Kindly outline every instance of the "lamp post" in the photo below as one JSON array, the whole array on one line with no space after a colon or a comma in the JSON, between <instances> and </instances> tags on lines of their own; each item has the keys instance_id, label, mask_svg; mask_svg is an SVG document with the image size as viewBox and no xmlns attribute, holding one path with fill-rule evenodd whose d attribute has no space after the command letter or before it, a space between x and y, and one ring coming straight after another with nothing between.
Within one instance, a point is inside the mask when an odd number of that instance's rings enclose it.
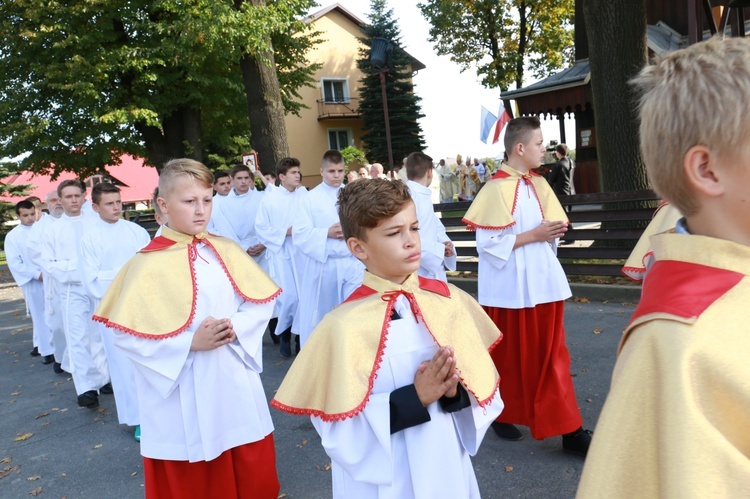
<instances>
[{"instance_id":1,"label":"lamp post","mask_svg":"<svg viewBox=\"0 0 750 499\"><path fill-rule=\"evenodd\" d=\"M370 58L372 68L379 73L381 87L384 118L389 167L389 171L392 172L394 167L390 128L388 107L386 89L386 79L385 75L392 65L392 53L394 49L394 43L383 38L376 37L372 39Z\"/></svg>"}]
</instances>

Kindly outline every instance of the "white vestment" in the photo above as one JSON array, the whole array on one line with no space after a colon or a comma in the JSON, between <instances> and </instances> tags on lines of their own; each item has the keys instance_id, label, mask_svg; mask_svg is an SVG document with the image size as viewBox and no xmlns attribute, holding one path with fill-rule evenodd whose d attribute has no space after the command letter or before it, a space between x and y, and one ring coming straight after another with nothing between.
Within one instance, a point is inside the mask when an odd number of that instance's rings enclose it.
<instances>
[{"instance_id":1,"label":"white vestment","mask_svg":"<svg viewBox=\"0 0 750 499\"><path fill-rule=\"evenodd\" d=\"M149 244L150 238L148 232L137 224L121 219L114 223L109 223L100 219L93 222L82 238L81 243L80 264L83 283L85 289L94 304L94 310L121 268L141 249ZM114 338L111 331L102 324L93 322L92 327L98 329L102 339L107 359L120 424L136 426L139 422L136 388L132 364L122 352L114 346ZM148 283L144 285L155 285L155 283Z\"/></svg>"},{"instance_id":2,"label":"white vestment","mask_svg":"<svg viewBox=\"0 0 750 499\"><path fill-rule=\"evenodd\" d=\"M51 332L45 321L45 313L44 308L45 304L44 285L40 278L44 276L41 267L31 259L29 252L29 237L33 226L26 226L19 224L6 235L5 242L5 253L8 267L15 281L22 289L27 308L32 318L33 332L33 345L38 348L38 352L43 356L52 355L54 351Z\"/></svg>"},{"instance_id":3,"label":"white vestment","mask_svg":"<svg viewBox=\"0 0 750 499\"><path fill-rule=\"evenodd\" d=\"M554 302L567 299L572 295L564 272L556 256L557 242L535 242L513 249L517 235L530 230L541 224L543 216L538 199L532 187L523 184L519 186L514 214L515 224L502 230L489 230L476 227L476 239L479 258L478 277L478 301L481 305L509 309L532 308L538 304ZM497 203L504 202L498 198Z\"/></svg>"},{"instance_id":4,"label":"white vestment","mask_svg":"<svg viewBox=\"0 0 750 499\"><path fill-rule=\"evenodd\" d=\"M504 408L498 392L485 408L480 407L470 393L471 406L452 413L445 412L437 401L429 405L430 421L390 434L390 393L396 389L412 384L419 364L433 357L438 347L422 322L417 323L404 296L399 296L394 308L402 318L391 322L382 362L375 378L370 397L362 412L352 418L336 422L325 422L316 416L311 419L332 462L333 499L389 499L480 498L479 490L470 457L476 454L486 431Z\"/></svg>"},{"instance_id":5,"label":"white vestment","mask_svg":"<svg viewBox=\"0 0 750 499\"><path fill-rule=\"evenodd\" d=\"M79 262L80 241L91 223L95 221L92 217L81 215L72 218L64 214L59 221L51 225L42 250L42 257L48 270L60 285L64 328L66 337L71 372L78 395L91 390L97 390L109 381L109 374L101 336L91 320L94 305L83 288Z\"/></svg>"},{"instance_id":6,"label":"white vestment","mask_svg":"<svg viewBox=\"0 0 750 499\"><path fill-rule=\"evenodd\" d=\"M456 254L449 257L445 256L446 247L444 243L450 240L442 223L433 210L431 189L410 179L407 183L412 199L415 204L419 226L419 232L421 243L421 259L418 275L447 282L446 270L456 270Z\"/></svg>"},{"instance_id":7,"label":"white vestment","mask_svg":"<svg viewBox=\"0 0 750 499\"><path fill-rule=\"evenodd\" d=\"M296 322L298 307L297 277L300 258L294 248L291 236L287 236L287 230L294 225L299 203L308 193L305 187L300 187L291 193L286 188L280 187L269 192L262 200L255 221L256 234L261 243L267 246L264 255L267 260L266 266L272 279L283 289L277 300L275 314L278 320L275 332L279 335L288 328L294 325L292 332L298 334Z\"/></svg>"},{"instance_id":8,"label":"white vestment","mask_svg":"<svg viewBox=\"0 0 750 499\"><path fill-rule=\"evenodd\" d=\"M246 194L238 195L233 188L228 195L220 201L216 216L214 223L219 235L230 238L236 242L245 250L260 243L256 233L255 224L256 217L262 200L266 196L264 192L251 189ZM259 255L253 257L265 272L269 272L268 264L264 251ZM212 211L212 219L215 216Z\"/></svg>"},{"instance_id":9,"label":"white vestment","mask_svg":"<svg viewBox=\"0 0 750 499\"><path fill-rule=\"evenodd\" d=\"M351 254L344 240L328 238L328 229L339 221L338 211L336 205L339 192L343 185L337 188L321 183L300 201L293 229L293 243L299 254L303 256L299 278L299 321L296 327L302 346L325 314L340 304L355 290L362 284L364 267L360 261Z\"/></svg>"},{"instance_id":10,"label":"white vestment","mask_svg":"<svg viewBox=\"0 0 750 499\"><path fill-rule=\"evenodd\" d=\"M65 335L61 302L61 287L48 270L42 257L42 250L52 224L61 220L45 213L40 220L33 224L29 236L28 250L31 261L43 270L44 284L44 319L51 333L55 361L61 364L62 368L67 372L71 370Z\"/></svg>"},{"instance_id":11,"label":"white vestment","mask_svg":"<svg viewBox=\"0 0 750 499\"><path fill-rule=\"evenodd\" d=\"M213 460L226 450L261 440L273 431L273 425L260 377L262 370L262 339L274 306L274 300L261 304L246 302L237 294L213 252L203 243L198 244L199 257L193 261L197 289L194 319L185 331L175 336L162 339L144 338L114 330L115 345L123 350L134 364L140 413L142 455L154 459L196 462ZM230 319L237 337L234 342L209 351L190 351L193 335L207 316ZM169 297L164 297L164 305L169 307ZM159 285L146 282L144 286Z\"/></svg>"},{"instance_id":12,"label":"white vestment","mask_svg":"<svg viewBox=\"0 0 750 499\"><path fill-rule=\"evenodd\" d=\"M231 234L233 231L227 219L223 214L220 208L221 201L228 197L217 194L215 194L212 199L212 212L207 228L208 232L215 235L221 235L225 237L231 237L227 234Z\"/></svg>"}]
</instances>

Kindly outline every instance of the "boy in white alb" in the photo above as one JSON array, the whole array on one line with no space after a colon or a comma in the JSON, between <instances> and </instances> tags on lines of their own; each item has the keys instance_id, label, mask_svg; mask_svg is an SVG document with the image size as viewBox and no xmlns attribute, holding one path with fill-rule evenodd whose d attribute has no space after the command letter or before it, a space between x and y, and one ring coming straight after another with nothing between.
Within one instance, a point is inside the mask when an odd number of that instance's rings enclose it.
<instances>
[{"instance_id":1,"label":"boy in white alb","mask_svg":"<svg viewBox=\"0 0 750 499\"><path fill-rule=\"evenodd\" d=\"M61 290L60 284L56 282L46 267L42 255L43 242L52 224L60 220L63 213L63 207L56 189L49 192L46 196L46 203L49 214L43 214L42 218L32 226L28 238L28 253L32 264L42 269L44 290L44 319L50 331L54 353L53 371L57 374L62 374L70 371L70 360L67 351L67 345L62 317Z\"/></svg>"},{"instance_id":2,"label":"boy in white alb","mask_svg":"<svg viewBox=\"0 0 750 499\"><path fill-rule=\"evenodd\" d=\"M260 203L264 196L264 192L254 189L254 176L246 165L238 164L231 171L233 189L221 202L217 208L217 214L212 213L213 225L217 229L217 234L232 239L245 249L248 254L268 273L269 270L265 254L265 246L260 243L255 230L255 222Z\"/></svg>"},{"instance_id":3,"label":"boy in white alb","mask_svg":"<svg viewBox=\"0 0 750 499\"><path fill-rule=\"evenodd\" d=\"M431 183L433 178L433 165L432 158L422 153L411 153L407 158L406 167L407 175L409 179L406 183L416 207L419 222L422 253L420 267L417 273L422 276L447 282L446 270L456 270L456 255L454 246L447 234L442 223L433 210Z\"/></svg>"},{"instance_id":4,"label":"boy in white alb","mask_svg":"<svg viewBox=\"0 0 750 499\"><path fill-rule=\"evenodd\" d=\"M481 190L464 217L464 222L476 231L477 250L479 255L478 300L505 335L504 340L492 354L501 377L501 387L506 408L492 427L499 437L518 441L523 435L513 424L528 425L534 438L539 439L562 435L563 450L585 456L591 440L590 431L582 429L582 421L570 372L570 357L565 342L564 319L564 300L572 295L563 269L556 257L557 240L566 232L568 222L566 214L546 180L530 170L540 165L546 153L538 117L521 117L508 122L505 134L505 145L509 160Z\"/></svg>"},{"instance_id":5,"label":"boy in white alb","mask_svg":"<svg viewBox=\"0 0 750 499\"><path fill-rule=\"evenodd\" d=\"M361 285L364 266L349 251L344 240L337 208L338 194L343 187L344 167L344 158L338 150L329 150L323 155L321 173L323 181L300 200L294 225L292 237L295 248L302 257L302 266L299 275L299 319L296 329L303 347L312 331L325 314L341 303L355 290Z\"/></svg>"},{"instance_id":6,"label":"boy in white alb","mask_svg":"<svg viewBox=\"0 0 750 499\"><path fill-rule=\"evenodd\" d=\"M119 187L107 182L101 182L92 189L92 206L101 219L93 222L82 238L81 245L80 263L84 287L96 308L120 269L141 249L150 243L149 233L138 225L121 218L122 208ZM94 327L98 328L104 344L120 424L136 427L135 434L136 440L140 441L139 416L135 381L132 364L122 352L115 348L113 334L100 324L94 323Z\"/></svg>"},{"instance_id":7,"label":"boy in white alb","mask_svg":"<svg viewBox=\"0 0 750 499\"><path fill-rule=\"evenodd\" d=\"M78 180L67 180L58 185L58 193L62 200L64 211L61 220L51 225L42 249L42 258L46 267L54 279L60 284L63 319L72 376L78 396L78 404L83 407L94 408L99 405L98 392L112 394L107 363L101 336L90 319L93 311L92 303L82 285L82 277L79 264L80 242L93 218L82 214L81 207L84 192Z\"/></svg>"},{"instance_id":8,"label":"boy in white alb","mask_svg":"<svg viewBox=\"0 0 750 499\"><path fill-rule=\"evenodd\" d=\"M307 190L301 184L300 162L295 158L282 158L277 165L276 172L280 182L278 188L271 191L262 199L255 221L255 230L260 243L264 246L270 275L281 287L283 291L277 301L275 315L278 321L274 327L274 333L280 337L280 353L285 357L291 357L291 339L294 322L297 316L298 294L297 276L300 259L292 243L292 227L299 203L307 194ZM299 352L299 336L295 334L296 351Z\"/></svg>"},{"instance_id":9,"label":"boy in white alb","mask_svg":"<svg viewBox=\"0 0 750 499\"><path fill-rule=\"evenodd\" d=\"M32 319L34 353L41 355L43 364L49 364L54 362L54 351L51 332L45 321L43 273L41 268L33 263L29 255L29 237L32 227L36 221L36 212L34 204L27 199L16 204L15 210L20 223L8 233L5 239L5 251L8 268L17 284L22 290L27 307Z\"/></svg>"},{"instance_id":10,"label":"boy in white alb","mask_svg":"<svg viewBox=\"0 0 750 499\"><path fill-rule=\"evenodd\" d=\"M271 404L276 408L296 414L309 414L332 464L333 498L344 499L479 498L479 491L470 456L477 452L487 428L503 407L497 387L498 376L487 350L494 348L502 336L473 298L452 285L415 275L421 257L416 209L403 182L376 179L356 181L340 192L341 223L350 251L367 266L362 287L321 321L289 371Z\"/></svg>"},{"instance_id":11,"label":"boy in white alb","mask_svg":"<svg viewBox=\"0 0 750 499\"><path fill-rule=\"evenodd\" d=\"M159 178L159 204L168 221L162 233L125 265L109 288L96 312L95 319L113 329L116 347L122 349L134 365L141 422L146 498L214 497L276 499L280 487L276 474L272 422L260 378L262 367L262 338L279 289L236 242L205 233L211 211L212 175L204 165L191 159L175 159L166 164Z\"/></svg>"}]
</instances>

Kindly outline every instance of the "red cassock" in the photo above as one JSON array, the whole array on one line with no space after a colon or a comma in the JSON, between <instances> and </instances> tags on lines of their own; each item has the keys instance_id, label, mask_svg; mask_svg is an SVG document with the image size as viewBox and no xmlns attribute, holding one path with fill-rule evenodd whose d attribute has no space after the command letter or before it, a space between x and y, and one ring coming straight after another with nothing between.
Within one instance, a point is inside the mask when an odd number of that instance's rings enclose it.
<instances>
[{"instance_id":1,"label":"red cassock","mask_svg":"<svg viewBox=\"0 0 750 499\"><path fill-rule=\"evenodd\" d=\"M570 371L570 357L565 342L564 319L564 301L537 304L534 308L509 309L490 307L483 307L493 321L504 334L503 340L490 352L500 376L500 392L506 408L498 418L498 422L528 426L534 439L542 439L575 431L582 426L582 420L576 399Z\"/></svg>"}]
</instances>

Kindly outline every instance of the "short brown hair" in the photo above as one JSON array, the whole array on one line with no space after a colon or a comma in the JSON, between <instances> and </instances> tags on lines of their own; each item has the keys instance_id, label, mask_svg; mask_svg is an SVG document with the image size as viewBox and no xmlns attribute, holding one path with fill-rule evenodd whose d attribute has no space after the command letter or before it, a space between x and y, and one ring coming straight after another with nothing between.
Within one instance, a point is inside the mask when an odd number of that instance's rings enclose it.
<instances>
[{"instance_id":1,"label":"short brown hair","mask_svg":"<svg viewBox=\"0 0 750 499\"><path fill-rule=\"evenodd\" d=\"M653 187L660 195L671 202L684 215L692 215L698 210L699 204L687 182L683 168L684 157L691 147L702 144L720 159L744 158L749 153L750 115L747 111L750 106L750 40L743 38L715 38L656 58L653 65L647 66L631 82L641 94L639 110L640 118L640 142L642 155Z\"/></svg>"},{"instance_id":2,"label":"short brown hair","mask_svg":"<svg viewBox=\"0 0 750 499\"><path fill-rule=\"evenodd\" d=\"M253 173L249 167L245 165L241 164L236 164L232 169L230 175L232 179L236 176L237 173L242 172L248 172L250 176L251 179L254 180L254 176Z\"/></svg>"},{"instance_id":3,"label":"short brown hair","mask_svg":"<svg viewBox=\"0 0 750 499\"><path fill-rule=\"evenodd\" d=\"M561 156L566 157L568 156L568 146L565 144L559 144L555 147L555 151L561 155Z\"/></svg>"},{"instance_id":4,"label":"short brown hair","mask_svg":"<svg viewBox=\"0 0 750 499\"><path fill-rule=\"evenodd\" d=\"M524 116L513 119L507 124L505 133L504 142L505 150L510 154L515 146L520 143L525 144L530 140L532 133L536 130L541 128L541 124L538 117L530 116Z\"/></svg>"},{"instance_id":5,"label":"short brown hair","mask_svg":"<svg viewBox=\"0 0 750 499\"><path fill-rule=\"evenodd\" d=\"M338 198L339 217L345 240L353 236L366 242L366 229L376 228L382 220L390 218L402 211L406 205L412 201L408 188L402 181L393 181L377 178L379 179L363 179L350 183L344 188L340 190Z\"/></svg>"},{"instance_id":6,"label":"short brown hair","mask_svg":"<svg viewBox=\"0 0 750 499\"><path fill-rule=\"evenodd\" d=\"M85 193L85 189L82 183L77 179L69 179L63 181L58 185L57 190L58 196L62 197L62 193L63 189L71 186L76 187L80 189L81 193Z\"/></svg>"},{"instance_id":7,"label":"short brown hair","mask_svg":"<svg viewBox=\"0 0 750 499\"><path fill-rule=\"evenodd\" d=\"M106 193L120 193L121 191L117 186L109 182L100 182L94 186L92 190L91 197L92 203L98 205L101 200L102 195Z\"/></svg>"},{"instance_id":8,"label":"short brown hair","mask_svg":"<svg viewBox=\"0 0 750 499\"><path fill-rule=\"evenodd\" d=\"M291 157L287 157L280 159L276 166L276 172L277 176L282 175L286 175L289 169L296 167L300 167L301 163L297 158Z\"/></svg>"},{"instance_id":9,"label":"short brown hair","mask_svg":"<svg viewBox=\"0 0 750 499\"><path fill-rule=\"evenodd\" d=\"M414 180L424 178L428 171L434 168L433 159L429 156L420 152L416 152L409 154L406 159L406 172L408 180Z\"/></svg>"},{"instance_id":10,"label":"short brown hair","mask_svg":"<svg viewBox=\"0 0 750 499\"><path fill-rule=\"evenodd\" d=\"M182 177L186 177L207 188L212 188L213 184L213 176L209 169L200 162L189 158L182 158L178 159L173 159L166 163L160 174L158 188L160 197L166 199L172 192L176 180Z\"/></svg>"},{"instance_id":11,"label":"short brown hair","mask_svg":"<svg viewBox=\"0 0 750 499\"><path fill-rule=\"evenodd\" d=\"M324 153L322 160L322 168L324 168L328 165L332 165L333 164L338 165L344 163L344 158L340 151L336 150L329 150Z\"/></svg>"}]
</instances>

